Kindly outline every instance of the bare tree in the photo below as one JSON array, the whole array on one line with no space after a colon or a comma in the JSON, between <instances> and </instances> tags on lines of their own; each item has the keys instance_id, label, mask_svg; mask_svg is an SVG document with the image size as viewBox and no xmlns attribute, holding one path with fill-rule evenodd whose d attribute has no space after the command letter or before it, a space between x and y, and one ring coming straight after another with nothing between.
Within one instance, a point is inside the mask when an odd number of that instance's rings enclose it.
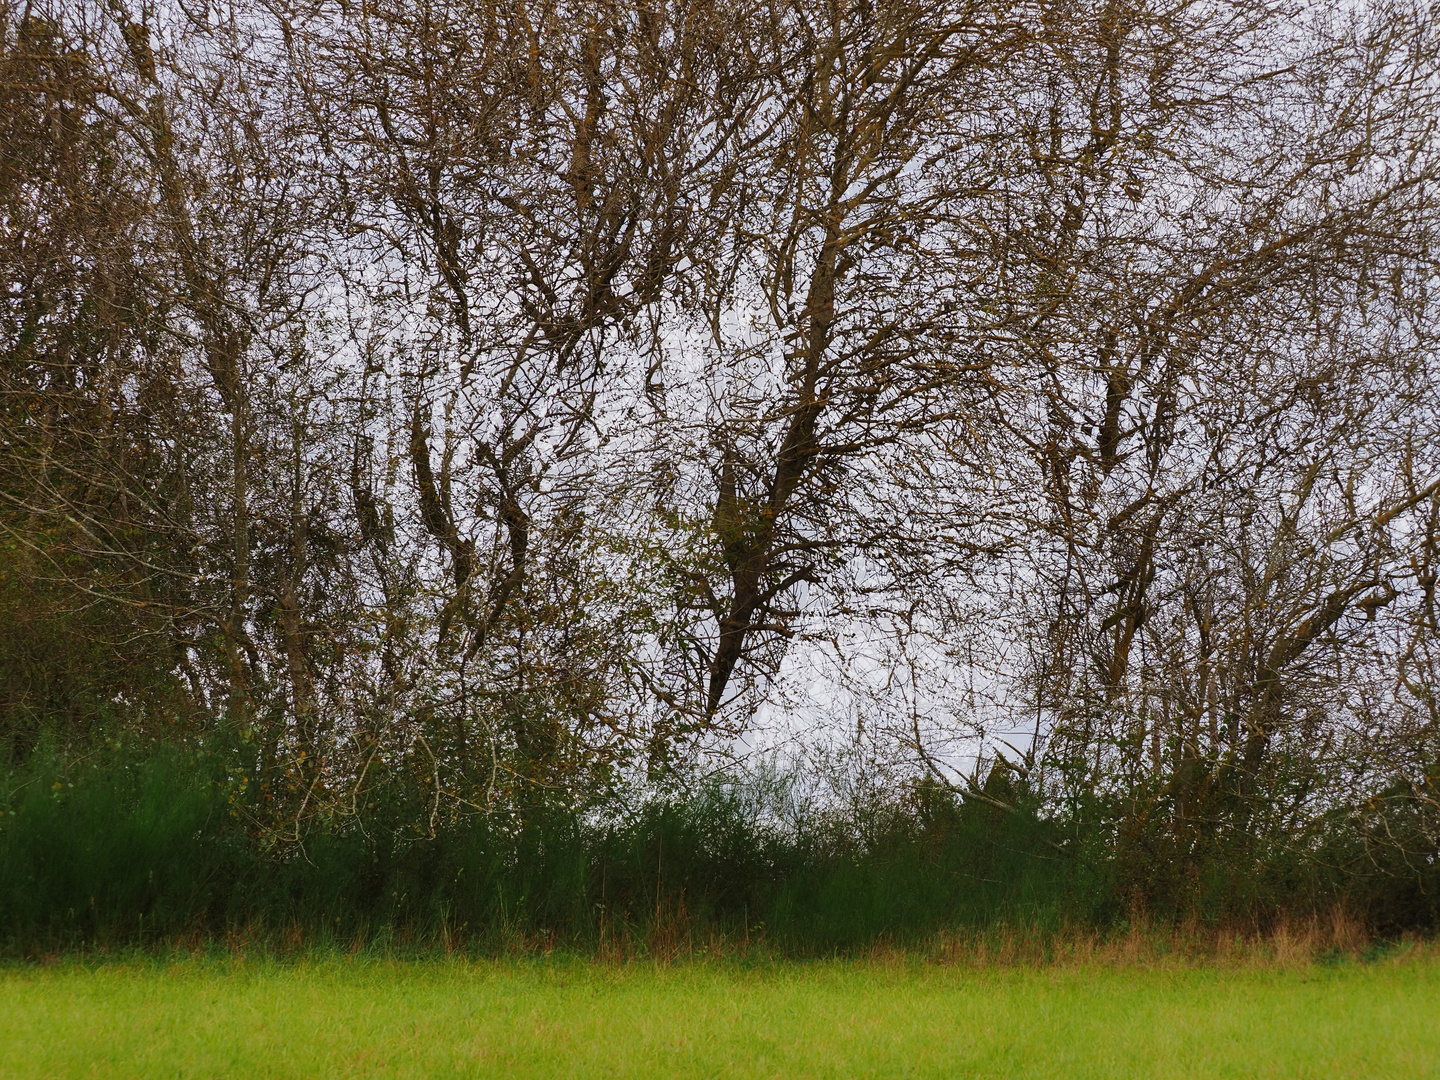
<instances>
[{"instance_id":1,"label":"bare tree","mask_svg":"<svg viewBox=\"0 0 1440 1080\"><path fill-rule=\"evenodd\" d=\"M271 841L296 844L313 823L359 816L380 783L396 783L428 836L444 816L593 798L670 774L772 716L827 717L890 778L920 772L1000 808L1028 796L1062 817L1089 813L1155 865L1190 868L1222 842L1304 847L1344 813L1368 858L1406 861L1435 840L1435 544L1440 512L1434 321L1436 39L1424 11L1388 0L1338 13L1278 6L812 0L685 4L260 4L191 12L107 3L3 8L0 515L14 611L43 596L51 630L76 610L105 646L107 709L183 713L204 739L240 748L258 794L245 804ZM65 690L31 691L7 698L9 737L28 746ZM4 641L16 671L44 673L41 623L15 619Z\"/></svg>"},{"instance_id":2,"label":"bare tree","mask_svg":"<svg viewBox=\"0 0 1440 1080\"><path fill-rule=\"evenodd\" d=\"M1185 846L1213 840L1222 821L1255 830L1257 808L1291 840L1368 767L1349 733L1375 718L1356 692L1385 670L1375 662L1387 612L1415 587L1414 522L1434 498L1440 467L1425 450L1435 418L1425 398L1434 339L1425 289L1433 224L1433 107L1424 91L1435 57L1424 21L1399 9L1342 19L1300 17L1258 6L1242 17L1107 9L1063 43L1029 125L1038 163L1034 221L1012 305L1017 367L1004 414L1025 468L1015 481L1046 493L1043 504L1019 499L1032 592L1017 623L1047 641L1029 670L1053 783L1113 793L1142 826L1165 814Z\"/></svg>"}]
</instances>

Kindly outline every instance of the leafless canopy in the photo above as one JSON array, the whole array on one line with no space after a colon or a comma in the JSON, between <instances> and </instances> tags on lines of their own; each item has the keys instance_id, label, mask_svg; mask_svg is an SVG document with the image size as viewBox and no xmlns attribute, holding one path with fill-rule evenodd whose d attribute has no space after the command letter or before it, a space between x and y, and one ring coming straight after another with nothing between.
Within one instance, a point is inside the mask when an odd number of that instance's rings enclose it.
<instances>
[{"instance_id":1,"label":"leafless canopy","mask_svg":"<svg viewBox=\"0 0 1440 1080\"><path fill-rule=\"evenodd\" d=\"M416 784L432 829L440 816L501 810L529 791L584 800L725 751L737 733L839 748L1007 807L1021 789L1060 812L1097 799L1184 851L1225 830L1304 841L1315 822L1347 812L1380 844L1398 821L1433 845L1440 827L1439 414L1436 403L1438 29L1424 7L1386 0L1346 6L1127 0L847 0L239 2L0 0L0 351L0 528L6 733L20 751L56 722L88 738L112 723L240 741L266 794L256 826L297 840L313 818L357 814L376 784ZM54 634L82 636L85 652L55 657Z\"/></svg>"}]
</instances>

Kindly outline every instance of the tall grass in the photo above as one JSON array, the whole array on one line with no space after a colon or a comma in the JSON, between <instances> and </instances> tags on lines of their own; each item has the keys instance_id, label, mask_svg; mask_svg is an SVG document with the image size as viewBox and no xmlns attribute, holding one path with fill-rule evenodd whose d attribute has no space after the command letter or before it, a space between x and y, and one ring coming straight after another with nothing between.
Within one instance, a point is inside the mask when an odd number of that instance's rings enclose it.
<instances>
[{"instance_id":1,"label":"tall grass","mask_svg":"<svg viewBox=\"0 0 1440 1080\"><path fill-rule=\"evenodd\" d=\"M22 772L7 774L0 823L0 925L12 940L40 937L79 940L129 938L188 925L202 913L223 909L246 857L245 838L225 812L218 788L195 763L165 749L148 757L66 767L58 754L42 746Z\"/></svg>"},{"instance_id":2,"label":"tall grass","mask_svg":"<svg viewBox=\"0 0 1440 1080\"><path fill-rule=\"evenodd\" d=\"M1104 929L1136 916L1123 863L1105 839L1022 810L1007 813L921 784L868 804L779 817L751 780L734 776L622 814L598 815L539 803L502 816L478 813L438 823L433 835L415 834L416 808L400 798L365 817L314 828L286 849L268 848L230 804L226 771L216 760L163 747L71 762L43 746L19 768L0 775L0 949L10 954L240 933L345 944L390 940L465 942L478 948L561 947L595 950L680 949L701 940L757 943L789 955L847 953L1008 926L1045 934L1076 927ZM1281 868L1281 886L1267 886L1300 917L1341 904L1372 925L1371 911L1399 903L1408 926L1426 923L1425 898L1396 901L1394 882L1369 896L1355 878L1282 890L1292 869ZM1171 912L1172 922L1195 912Z\"/></svg>"},{"instance_id":3,"label":"tall grass","mask_svg":"<svg viewBox=\"0 0 1440 1080\"><path fill-rule=\"evenodd\" d=\"M1090 905L1083 866L1056 847L1051 828L1030 814L999 815L924 792L922 800L870 807L863 831L836 813L781 825L740 782L712 782L685 796L647 803L628 815L599 816L538 804L503 818L475 814L440 824L433 836L407 835L408 806L310 833L283 854L265 850L227 803L223 773L212 763L165 748L66 766L58 754L42 750L3 778L0 826L0 932L10 949L129 942L155 936L217 933L256 926L342 940L380 935L457 935L498 946L521 940L587 947L698 934L765 940L786 951L823 952L860 948L882 937L918 937L945 926L1011 919L1058 923Z\"/></svg>"}]
</instances>

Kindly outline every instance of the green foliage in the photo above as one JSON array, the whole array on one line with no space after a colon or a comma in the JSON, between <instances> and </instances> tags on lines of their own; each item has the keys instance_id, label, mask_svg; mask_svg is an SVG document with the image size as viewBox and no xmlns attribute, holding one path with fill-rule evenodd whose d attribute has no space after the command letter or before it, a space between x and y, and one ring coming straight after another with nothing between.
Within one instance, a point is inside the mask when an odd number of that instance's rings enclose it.
<instances>
[{"instance_id":1,"label":"green foliage","mask_svg":"<svg viewBox=\"0 0 1440 1080\"><path fill-rule=\"evenodd\" d=\"M947 926L1021 920L1054 923L1092 911L1079 863L1057 842L1054 828L1026 813L1004 814L921 788L904 803L868 809L864 831L838 812L796 825L774 821L745 783L709 783L689 795L644 805L628 817L597 818L537 803L517 816L475 814L442 823L433 836L412 834L418 809L398 797L367 817L312 831L287 850L268 850L244 827L231 794L237 789L214 758L187 757L168 747L149 753L118 749L70 767L48 743L6 775L0 837L0 919L12 948L131 941L162 934L219 932L238 926L294 927L328 936L455 932L500 946L519 938L592 945L619 937L639 942L661 931L763 935L788 950L803 953L860 948L882 936L913 937Z\"/></svg>"},{"instance_id":2,"label":"green foliage","mask_svg":"<svg viewBox=\"0 0 1440 1080\"><path fill-rule=\"evenodd\" d=\"M1188 863L1174 851L1047 819L1023 804L1009 812L920 782L894 798L787 818L775 812L761 779L714 781L623 815L598 816L546 804L439 820L433 834L416 834L421 798L394 784L390 800L281 846L246 827L241 786L220 755L187 755L176 749L116 746L69 765L53 743L46 742L0 778L0 926L7 951L130 943L183 934L216 935L240 929L341 941L454 936L498 950L520 943L593 948L623 941L636 948L681 937L762 940L792 956L855 952L882 940L902 945L954 929L1021 925L1054 931L1076 926L1105 927L1138 916L1249 924L1341 906L1383 933L1436 924L1434 870L1407 878L1367 857L1362 838L1342 819L1308 852L1252 850L1245 861L1226 862L1224 851L1192 852ZM1192 869L1183 891L1157 880L1186 864Z\"/></svg>"},{"instance_id":3,"label":"green foliage","mask_svg":"<svg viewBox=\"0 0 1440 1080\"><path fill-rule=\"evenodd\" d=\"M218 785L193 761L166 747L147 755L120 752L100 765L89 761L67 767L53 744L43 743L23 767L4 776L0 852L0 922L11 935L37 940L81 941L140 938L152 929L173 931L200 921L225 901L244 851L245 837L225 812Z\"/></svg>"}]
</instances>

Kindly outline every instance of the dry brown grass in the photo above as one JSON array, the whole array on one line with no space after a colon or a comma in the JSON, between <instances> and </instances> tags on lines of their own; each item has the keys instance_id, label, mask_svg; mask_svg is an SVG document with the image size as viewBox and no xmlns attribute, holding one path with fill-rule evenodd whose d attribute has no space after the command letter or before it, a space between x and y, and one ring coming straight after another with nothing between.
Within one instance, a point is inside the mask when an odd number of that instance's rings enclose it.
<instances>
[{"instance_id":1,"label":"dry brown grass","mask_svg":"<svg viewBox=\"0 0 1440 1080\"><path fill-rule=\"evenodd\" d=\"M1363 924L1341 907L1324 914L1298 918L1281 917L1267 928L1204 925L1196 918L1163 927L1138 918L1119 930L1107 933L1079 927L1053 932L1025 926L942 933L920 952L929 962L967 966L1185 966L1208 965L1290 969L1339 960L1357 961L1382 956L1392 960L1432 956L1440 946L1414 936L1390 943L1382 950Z\"/></svg>"},{"instance_id":2,"label":"dry brown grass","mask_svg":"<svg viewBox=\"0 0 1440 1080\"><path fill-rule=\"evenodd\" d=\"M1440 941L1415 935L1378 941L1357 918L1341 907L1322 914L1277 918L1268 925L1207 924L1196 918L1164 923L1138 916L1112 931L1077 925L1057 929L1021 924L947 930L920 941L883 936L862 947L823 954L884 966L923 963L977 968L1106 966L1111 967L1236 967L1284 970L1336 962L1403 962L1440 956ZM341 939L319 940L296 921L272 928L257 923L233 927L218 939L194 932L149 940L140 951L192 955L211 953L218 947L237 959L249 956L300 956L334 951L402 956L496 956L537 959L560 955L611 966L636 962L666 965L700 961L774 962L820 957L773 939L760 924L722 931L699 927L682 899L660 901L653 918L641 925L602 916L598 940L588 946L564 939L553 931L511 931L501 937L477 937L462 926L443 922L438 930L386 929L376 936L359 927ZM50 954L39 950L28 959L43 961ZM108 955L108 947L78 950Z\"/></svg>"}]
</instances>

